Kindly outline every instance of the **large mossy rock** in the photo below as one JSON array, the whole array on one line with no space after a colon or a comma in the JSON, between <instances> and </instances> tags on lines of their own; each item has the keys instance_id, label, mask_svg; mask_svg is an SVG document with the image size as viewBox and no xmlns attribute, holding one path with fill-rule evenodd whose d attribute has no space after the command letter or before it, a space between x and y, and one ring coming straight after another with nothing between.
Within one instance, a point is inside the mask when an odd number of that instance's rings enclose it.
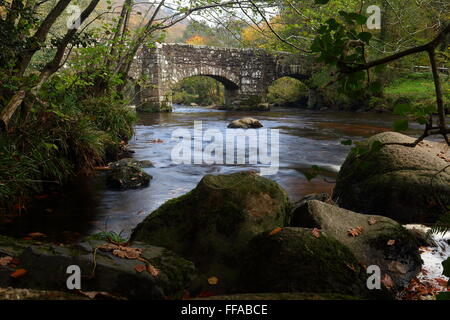
<instances>
[{"instance_id":1,"label":"large mossy rock","mask_svg":"<svg viewBox=\"0 0 450 320\"><path fill-rule=\"evenodd\" d=\"M394 284L394 289L400 290L409 284L410 280L420 272L422 263L419 253L419 245L415 237L405 228L390 218L374 215L366 215L353 212L316 200L306 202L304 206L297 208L293 213L291 220L291 226L313 228L318 228L350 250L356 258L358 262L366 266L375 265L379 266L383 277L387 275L391 278ZM356 229L362 227L360 234L355 236L350 235L348 231Z\"/></svg>"},{"instance_id":2,"label":"large mossy rock","mask_svg":"<svg viewBox=\"0 0 450 320\"><path fill-rule=\"evenodd\" d=\"M67 291L66 280L71 275L66 273L68 265L78 265L81 270L81 290L86 291L106 292L126 298L137 299L154 299L179 298L190 283L195 272L194 264L163 248L140 243L134 243L132 249L141 249L140 257L123 257L110 251L104 251L99 247L105 245L105 241L87 240L77 245L65 246L28 242L27 244L20 242L13 251L10 244L15 242L11 237L9 243L2 236L3 240L0 244L0 258L6 256L14 258L14 262L5 266L0 266L0 287L9 287L33 289ZM158 270L157 275L144 270L140 272L136 269L136 265L150 265ZM16 279L10 276L16 269L26 269L26 274Z\"/></svg>"},{"instance_id":3,"label":"large mossy rock","mask_svg":"<svg viewBox=\"0 0 450 320\"><path fill-rule=\"evenodd\" d=\"M145 220L136 227L132 234L131 239L165 247L194 262L197 268L204 273L220 277L222 285L235 276L234 272L242 257L242 251L253 237L261 232L283 225L290 206L286 192L276 183L270 180L259 176L253 172L239 172L234 174L224 175L206 175L192 191L178 198L170 200L148 216Z\"/></svg>"},{"instance_id":4,"label":"large mossy rock","mask_svg":"<svg viewBox=\"0 0 450 320\"><path fill-rule=\"evenodd\" d=\"M148 186L152 178L153 177L141 169L143 168L152 166L151 162L145 161L137 161L130 158L126 158L113 163L109 165L111 169L107 174L106 181L108 187L112 189L124 190L131 189L139 188Z\"/></svg>"},{"instance_id":5,"label":"large mossy rock","mask_svg":"<svg viewBox=\"0 0 450 320\"><path fill-rule=\"evenodd\" d=\"M435 142L425 141L414 148L398 145L385 145L380 148L380 144L387 143L409 143L414 142L414 138L392 132L385 132L374 136L362 143L358 150L375 146L374 151L361 155L354 151L350 153L341 168L333 195L335 202L341 207L357 212L384 215L402 223L426 223L435 222L440 215L448 211L450 204L450 169L442 170L450 164L450 151L444 151L444 146Z\"/></svg>"},{"instance_id":6,"label":"large mossy rock","mask_svg":"<svg viewBox=\"0 0 450 320\"><path fill-rule=\"evenodd\" d=\"M312 229L298 228L284 228L276 233L272 232L265 232L254 238L250 243L243 262L240 282L241 286L240 291L258 293L265 292L269 293L280 292L313 292L343 294L359 297L382 296L384 292L370 292L366 287L367 274L350 250L325 232L321 232L318 237L313 234Z\"/></svg>"}]
</instances>

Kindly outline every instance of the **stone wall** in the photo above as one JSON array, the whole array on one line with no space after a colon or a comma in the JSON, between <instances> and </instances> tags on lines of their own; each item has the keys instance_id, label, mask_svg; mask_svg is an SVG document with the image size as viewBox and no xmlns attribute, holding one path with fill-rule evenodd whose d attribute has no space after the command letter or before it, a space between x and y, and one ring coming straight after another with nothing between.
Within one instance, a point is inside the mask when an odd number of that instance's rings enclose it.
<instances>
[{"instance_id":1,"label":"stone wall","mask_svg":"<svg viewBox=\"0 0 450 320\"><path fill-rule=\"evenodd\" d=\"M271 53L260 49L248 49L226 48L180 44L161 44L157 43L155 48L145 50L136 57L132 77L136 77L139 73L143 76L148 78L148 85L140 90L139 99L139 109L147 111L171 111L172 103L172 89L174 85L185 78L198 75L209 76L221 82L225 88L225 104L240 103L244 104L264 102L268 86L277 79L286 76L291 76L301 80L309 79L311 74L311 68L305 57L292 55L288 53L280 52Z\"/></svg>"}]
</instances>

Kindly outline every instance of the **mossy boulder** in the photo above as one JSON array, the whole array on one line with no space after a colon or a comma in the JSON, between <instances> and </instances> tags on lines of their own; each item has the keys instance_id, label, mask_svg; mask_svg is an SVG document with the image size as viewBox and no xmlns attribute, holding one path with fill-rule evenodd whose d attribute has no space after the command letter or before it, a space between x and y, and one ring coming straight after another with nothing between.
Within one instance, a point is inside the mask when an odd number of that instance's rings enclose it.
<instances>
[{"instance_id":1,"label":"mossy boulder","mask_svg":"<svg viewBox=\"0 0 450 320\"><path fill-rule=\"evenodd\" d=\"M141 241L152 244L165 247L194 262L197 268L206 275L219 277L221 285L228 286L236 276L236 271L242 257L242 253L249 241L257 234L265 230L282 226L289 208L289 202L286 192L276 183L270 180L259 176L253 172L240 172L227 175L206 175L192 191L178 198L170 200L148 216L145 220L136 227L131 236L131 241Z\"/></svg>"},{"instance_id":2,"label":"mossy boulder","mask_svg":"<svg viewBox=\"0 0 450 320\"><path fill-rule=\"evenodd\" d=\"M367 274L350 250L325 232L321 232L319 236L315 236L311 229L301 228L285 228L277 232L265 232L259 235L252 240L244 257L240 280L241 286L240 291L249 293L300 292L313 292L342 294L360 297L367 297L372 295L381 296L381 292L370 292L366 285Z\"/></svg>"},{"instance_id":3,"label":"mossy boulder","mask_svg":"<svg viewBox=\"0 0 450 320\"><path fill-rule=\"evenodd\" d=\"M415 139L398 133L390 132L384 132L376 135L368 139L350 153L341 168L333 194L333 198L339 206L357 212L383 215L402 223L434 223L440 215L448 211L450 204L450 169L444 170L450 163L450 151L446 150L443 144L428 141L424 141L414 148L400 145L382 145L386 143L413 143ZM369 150L373 152L357 152L357 150Z\"/></svg>"},{"instance_id":4,"label":"mossy boulder","mask_svg":"<svg viewBox=\"0 0 450 320\"><path fill-rule=\"evenodd\" d=\"M109 167L112 169L107 173L106 182L109 188L122 190L139 188L148 186L152 178L152 176L143 171L142 168L152 166L151 162L145 161L138 161L130 158L126 158L110 164Z\"/></svg>"},{"instance_id":5,"label":"mossy boulder","mask_svg":"<svg viewBox=\"0 0 450 320\"><path fill-rule=\"evenodd\" d=\"M376 265L380 267L382 277L387 275L393 280L394 290L400 290L409 284L410 280L420 272L422 265L422 261L419 254L419 243L411 233L401 225L393 220L383 216L359 214L317 200L307 201L305 205L293 212L292 222L291 226L313 228L318 228L350 250L360 264L367 266ZM363 227L358 235L352 236L348 231Z\"/></svg>"},{"instance_id":6,"label":"mossy boulder","mask_svg":"<svg viewBox=\"0 0 450 320\"><path fill-rule=\"evenodd\" d=\"M32 289L67 291L66 281L69 276L66 272L68 266L73 265L79 266L81 270L81 290L86 291L103 291L126 298L137 299L156 299L179 298L190 283L195 272L194 264L182 258L167 249L140 243L134 243L132 247L126 247L132 250L141 249L140 257L123 257L110 251L105 251L98 247L105 245L107 242L90 239L71 246L60 246L52 244L32 243L12 257L16 260L13 265L0 266L0 287L11 287ZM138 272L135 266L150 264L159 271L156 275L146 271ZM17 269L24 269L28 272L22 277L15 279L9 275ZM0 246L0 258L4 251Z\"/></svg>"}]
</instances>

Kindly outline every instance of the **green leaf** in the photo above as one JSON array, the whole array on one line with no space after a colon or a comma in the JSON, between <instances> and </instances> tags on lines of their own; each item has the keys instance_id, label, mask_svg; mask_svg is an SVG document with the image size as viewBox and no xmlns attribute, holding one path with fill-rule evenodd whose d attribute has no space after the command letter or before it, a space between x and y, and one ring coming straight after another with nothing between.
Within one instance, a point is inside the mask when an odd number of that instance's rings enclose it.
<instances>
[{"instance_id":1,"label":"green leaf","mask_svg":"<svg viewBox=\"0 0 450 320\"><path fill-rule=\"evenodd\" d=\"M328 0L315 0L315 4L320 4L321 5L326 4L330 1Z\"/></svg>"},{"instance_id":2,"label":"green leaf","mask_svg":"<svg viewBox=\"0 0 450 320\"><path fill-rule=\"evenodd\" d=\"M404 131L408 129L409 127L409 123L408 119L403 119L395 121L393 125L393 129L396 131Z\"/></svg>"},{"instance_id":3,"label":"green leaf","mask_svg":"<svg viewBox=\"0 0 450 320\"><path fill-rule=\"evenodd\" d=\"M371 41L372 35L370 32L362 32L357 35L358 39L359 39L365 42L365 43L369 43L370 39Z\"/></svg>"}]
</instances>

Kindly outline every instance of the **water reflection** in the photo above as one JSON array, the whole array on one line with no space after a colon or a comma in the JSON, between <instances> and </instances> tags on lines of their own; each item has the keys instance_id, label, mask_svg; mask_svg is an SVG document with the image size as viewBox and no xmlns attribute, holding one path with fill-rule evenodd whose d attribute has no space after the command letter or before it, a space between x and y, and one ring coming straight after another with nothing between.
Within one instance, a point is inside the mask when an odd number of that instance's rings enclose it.
<instances>
[{"instance_id":1,"label":"water reflection","mask_svg":"<svg viewBox=\"0 0 450 320\"><path fill-rule=\"evenodd\" d=\"M25 219L8 225L0 224L0 233L23 235L37 231L55 235L65 232L79 233L83 235L104 230L121 232L128 235L134 227L150 213L167 200L182 195L193 188L205 174L229 173L255 167L247 165L176 165L172 163L170 155L173 147L178 141L170 138L174 129L181 128L193 129L194 121L203 120L203 131L212 128L225 132L228 123L233 120L249 116L259 119L266 129L280 129L280 167L278 173L271 178L285 188L292 200L297 200L307 194L319 192L332 192L333 181L350 148L339 143L347 139L359 140L377 133L390 130L395 117L391 115L381 114L330 112L316 112L292 109L278 109L268 112L249 113L220 111L212 109L175 106L173 113L150 114L141 114L136 129L136 134L130 142L130 148L135 151L134 157L139 160L151 160L156 166L144 170L154 177L148 188L128 191L110 191L105 189L102 180L103 172L92 178L85 178L70 188L63 195L56 196L33 209L34 219ZM302 173L312 165L318 165L328 170L327 177L307 181ZM418 135L419 126L407 133Z\"/></svg>"}]
</instances>

